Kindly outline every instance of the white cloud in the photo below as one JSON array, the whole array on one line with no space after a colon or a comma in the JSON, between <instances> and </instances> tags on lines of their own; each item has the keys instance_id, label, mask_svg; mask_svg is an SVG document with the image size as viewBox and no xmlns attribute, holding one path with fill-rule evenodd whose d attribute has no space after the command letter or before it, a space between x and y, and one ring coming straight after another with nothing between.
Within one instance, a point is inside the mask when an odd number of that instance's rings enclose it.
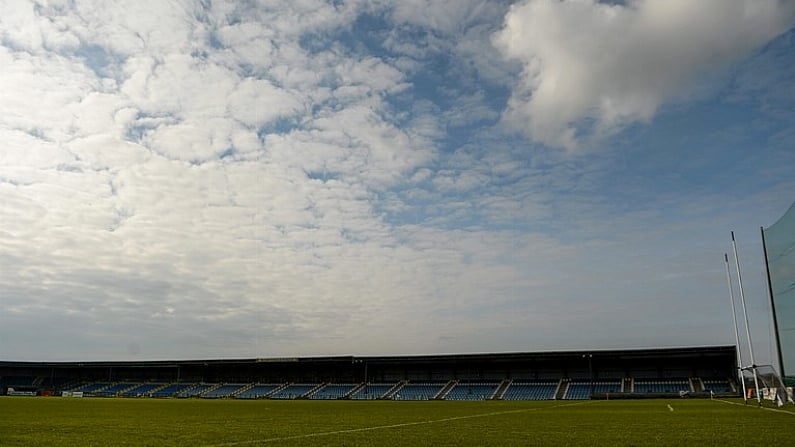
<instances>
[{"instance_id":1,"label":"white cloud","mask_svg":"<svg viewBox=\"0 0 795 447\"><path fill-rule=\"evenodd\" d=\"M380 59L327 51L310 55L298 42L303 33L343 26L355 17L353 4L337 8L325 2L292 2L243 10L214 3L214 10L199 15L192 3L107 5L78 2L40 11L48 19L30 24L11 47L0 48L3 65L0 81L5 110L0 122L6 143L0 151L0 186L4 199L0 204L0 217L7 224L0 236L4 262L0 282L9 286L22 277L24 284L5 297L4 340L26 333L6 317L23 318L57 339L64 336L105 358L131 354L117 332L140 333L140 328L194 346L193 355L204 356L212 333L228 341L215 343L212 356L230 351L228 340L244 340L239 352L251 353L251 341L275 333L281 344L270 353L299 353L321 332L347 338L345 322L363 292L376 297L370 304L389 302L400 308L403 302L381 287L399 288L400 274L386 282L372 281L373 274L387 277L394 261L370 262L396 243L373 205L374 193L430 159L433 147L421 133L391 125L384 97L407 88L400 72ZM79 37L79 45L53 47L29 36L54 35L46 20L58 21L64 34ZM172 357L178 354L143 338L133 354ZM284 119L296 126L267 134L267 126ZM332 175L326 180L313 177L325 169ZM68 325L87 326L81 336ZM220 25L214 44L208 36ZM413 287L397 296L415 296ZM248 29L242 43L236 33ZM47 325L58 318L69 324Z\"/></svg>"},{"instance_id":2,"label":"white cloud","mask_svg":"<svg viewBox=\"0 0 795 447\"><path fill-rule=\"evenodd\" d=\"M593 0L527 0L512 7L506 16L504 29L494 36L494 43L506 57L517 59L524 65L521 79L515 87L504 116L506 121L528 133L535 140L549 145L574 149L581 138L594 133L610 133L629 123L648 121L660 106L689 94L701 77L745 57L754 49L792 26L795 15L795 4L790 2L749 0L743 1L636 0L621 4L600 3Z\"/></svg>"},{"instance_id":3,"label":"white cloud","mask_svg":"<svg viewBox=\"0 0 795 447\"><path fill-rule=\"evenodd\" d=\"M72 10L66 6L60 11L62 15L59 19L70 27L80 37L81 41L99 46L107 52L125 57L140 54L154 55L177 51L187 53L203 44L204 25L193 18L200 16L201 2L191 1L168 2L156 0L148 0L108 4L100 0L77 0Z\"/></svg>"},{"instance_id":4,"label":"white cloud","mask_svg":"<svg viewBox=\"0 0 795 447\"><path fill-rule=\"evenodd\" d=\"M597 304L576 308L600 276L603 254L640 278L649 272L622 259L627 249L604 235L615 231L639 233L631 242L638 245L659 215L627 214L631 223L617 225L589 191L599 186L591 172L605 167L597 160L567 161L562 153L526 148L525 141L477 126L497 118L494 106L510 67L490 46L489 34L499 26L506 3L474 2L334 2L310 1L280 2L139 2L134 4L76 1L32 3L0 17L0 100L0 198L0 357L86 359L150 358L424 352L539 348L532 327L543 327L549 341L562 340L571 330L557 322L585 322ZM328 35L346 35L362 10L397 26L384 32L388 57L362 43L329 40ZM562 226L581 240L608 239L599 246L559 241L540 232ZM626 289L605 286L606 291L632 295Z\"/></svg>"},{"instance_id":5,"label":"white cloud","mask_svg":"<svg viewBox=\"0 0 795 447\"><path fill-rule=\"evenodd\" d=\"M59 57L53 54L34 55L24 51L13 52L4 47L0 47L0 64L4 67L0 74L0 96L3 101L4 112L0 118L0 123L6 127L35 133L46 139L61 141L70 138L75 126L75 108L89 92L103 89L103 83L95 78L91 72L78 62Z\"/></svg>"},{"instance_id":6,"label":"white cloud","mask_svg":"<svg viewBox=\"0 0 795 447\"><path fill-rule=\"evenodd\" d=\"M393 15L396 20L403 21L424 27L434 32L449 34L456 34L461 32L466 28L492 14L498 5L493 2L481 0L405 0L390 4L393 9Z\"/></svg>"},{"instance_id":7,"label":"white cloud","mask_svg":"<svg viewBox=\"0 0 795 447\"><path fill-rule=\"evenodd\" d=\"M78 37L64 26L60 21L58 17L47 14L50 10L37 2L29 1L5 1L3 5L3 13L0 19L0 41L6 42L8 46L33 53L39 52L45 49L60 51L76 49L80 43ZM53 11L58 9L54 6Z\"/></svg>"},{"instance_id":8,"label":"white cloud","mask_svg":"<svg viewBox=\"0 0 795 447\"><path fill-rule=\"evenodd\" d=\"M269 81L265 80L246 78L237 85L234 90L227 98L227 106L232 118L247 126L254 127L260 127L279 117L288 117L303 111L303 104L288 92L274 87Z\"/></svg>"}]
</instances>

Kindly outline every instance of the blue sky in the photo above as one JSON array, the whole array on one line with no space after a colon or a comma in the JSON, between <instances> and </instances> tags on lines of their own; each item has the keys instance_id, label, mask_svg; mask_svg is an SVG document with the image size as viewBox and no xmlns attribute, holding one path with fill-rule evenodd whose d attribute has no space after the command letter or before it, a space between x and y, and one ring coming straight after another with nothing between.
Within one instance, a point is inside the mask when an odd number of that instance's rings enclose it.
<instances>
[{"instance_id":1,"label":"blue sky","mask_svg":"<svg viewBox=\"0 0 795 447\"><path fill-rule=\"evenodd\" d=\"M773 224L795 200L795 4L789 1L650 0L601 3L589 0L250 1L18 2L4 2L0 26L0 274L0 358L12 360L87 360L453 353L712 345L734 343L723 255L731 250L729 231L736 231L758 357L771 356L759 227Z\"/></svg>"}]
</instances>

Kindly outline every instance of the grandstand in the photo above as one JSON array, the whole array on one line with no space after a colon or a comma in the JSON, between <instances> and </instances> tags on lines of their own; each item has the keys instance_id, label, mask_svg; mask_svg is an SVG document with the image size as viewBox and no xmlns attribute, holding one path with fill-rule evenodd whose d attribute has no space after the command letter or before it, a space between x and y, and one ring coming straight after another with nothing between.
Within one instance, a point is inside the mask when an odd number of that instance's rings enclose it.
<instances>
[{"instance_id":1,"label":"grandstand","mask_svg":"<svg viewBox=\"0 0 795 447\"><path fill-rule=\"evenodd\" d=\"M458 382L444 397L445 400L488 400L493 398L502 382L480 383L468 383Z\"/></svg>"},{"instance_id":2,"label":"grandstand","mask_svg":"<svg viewBox=\"0 0 795 447\"><path fill-rule=\"evenodd\" d=\"M634 387L633 391L636 393L672 393L689 392L694 391L689 381L690 380L680 379L654 380L643 379L645 380L636 380L634 383Z\"/></svg>"},{"instance_id":3,"label":"grandstand","mask_svg":"<svg viewBox=\"0 0 795 447\"><path fill-rule=\"evenodd\" d=\"M349 395L359 384L329 384L324 386L309 396L310 399L323 400L341 399Z\"/></svg>"},{"instance_id":4,"label":"grandstand","mask_svg":"<svg viewBox=\"0 0 795 447\"><path fill-rule=\"evenodd\" d=\"M405 383L397 389L395 391L392 395L392 400L432 400L441 394L447 383Z\"/></svg>"},{"instance_id":5,"label":"grandstand","mask_svg":"<svg viewBox=\"0 0 795 447\"><path fill-rule=\"evenodd\" d=\"M503 394L501 399L508 400L547 400L554 399L557 393L559 386L559 382L545 381L540 382L532 381L517 381L511 382Z\"/></svg>"},{"instance_id":6,"label":"grandstand","mask_svg":"<svg viewBox=\"0 0 795 447\"><path fill-rule=\"evenodd\" d=\"M350 398L358 400L372 400L384 398L390 391L398 385L396 384L388 384L376 383L372 384L368 383L363 383L360 387L351 394Z\"/></svg>"},{"instance_id":7,"label":"grandstand","mask_svg":"<svg viewBox=\"0 0 795 447\"><path fill-rule=\"evenodd\" d=\"M297 399L305 397L315 390L321 387L323 385L315 383L316 384L289 384L271 395L270 398L275 399Z\"/></svg>"},{"instance_id":8,"label":"grandstand","mask_svg":"<svg viewBox=\"0 0 795 447\"><path fill-rule=\"evenodd\" d=\"M11 389L40 394L76 393L84 396L145 398L263 399L364 400L384 399L399 400L575 400L596 398L657 397L686 393L690 395L739 394L739 388L734 382L736 359L734 346L603 351L411 356L397 357L339 357L140 362L0 362L0 395Z\"/></svg>"},{"instance_id":9,"label":"grandstand","mask_svg":"<svg viewBox=\"0 0 795 447\"><path fill-rule=\"evenodd\" d=\"M239 399L255 399L264 398L270 395L277 390L283 386L280 384L264 384L256 383L249 388L239 393L235 397Z\"/></svg>"},{"instance_id":10,"label":"grandstand","mask_svg":"<svg viewBox=\"0 0 795 447\"><path fill-rule=\"evenodd\" d=\"M217 386L210 389L199 395L204 398L226 398L231 397L237 394L250 386L249 384L222 384L219 386Z\"/></svg>"},{"instance_id":11,"label":"grandstand","mask_svg":"<svg viewBox=\"0 0 795 447\"><path fill-rule=\"evenodd\" d=\"M588 399L594 394L614 394L622 392L622 380L612 380L610 381L602 381L588 382L584 381L570 382L566 389L563 399L572 400L577 400Z\"/></svg>"}]
</instances>

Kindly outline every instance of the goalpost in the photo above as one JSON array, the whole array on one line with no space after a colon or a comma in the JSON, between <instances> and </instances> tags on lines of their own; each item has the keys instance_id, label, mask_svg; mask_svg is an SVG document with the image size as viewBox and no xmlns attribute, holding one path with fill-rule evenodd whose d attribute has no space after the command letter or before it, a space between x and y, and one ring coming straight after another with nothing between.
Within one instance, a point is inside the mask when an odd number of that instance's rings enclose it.
<instances>
[{"instance_id":1,"label":"goalpost","mask_svg":"<svg viewBox=\"0 0 795 447\"><path fill-rule=\"evenodd\" d=\"M767 289L774 332L777 355L774 363L778 362L778 372L773 365L757 365L754 358L754 352L749 325L740 266L734 232L730 232L741 304L750 361L750 365L746 366L743 361L728 255L724 255L735 334L739 378L743 388L743 396L746 402L755 397L761 406L764 399L781 407L789 402L795 404L792 387L788 387L783 379L792 379L791 375L795 369L795 202L773 226L760 228L767 280Z\"/></svg>"},{"instance_id":2,"label":"goalpost","mask_svg":"<svg viewBox=\"0 0 795 447\"><path fill-rule=\"evenodd\" d=\"M757 365L756 368L757 375L761 388L759 392L763 400L773 402L778 406L782 406L789 402L794 404L792 393L792 388L787 388L778 373L772 365Z\"/></svg>"}]
</instances>

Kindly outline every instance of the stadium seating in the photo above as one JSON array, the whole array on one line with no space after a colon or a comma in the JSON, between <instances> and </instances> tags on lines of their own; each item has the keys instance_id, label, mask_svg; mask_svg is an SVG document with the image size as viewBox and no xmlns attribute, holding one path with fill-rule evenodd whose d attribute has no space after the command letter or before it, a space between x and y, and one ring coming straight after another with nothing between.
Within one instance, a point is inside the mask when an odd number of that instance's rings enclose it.
<instances>
[{"instance_id":1,"label":"stadium seating","mask_svg":"<svg viewBox=\"0 0 795 447\"><path fill-rule=\"evenodd\" d=\"M386 384L374 383L365 385L350 396L351 399L362 400L372 400L382 398L386 395L387 392L393 388L396 384Z\"/></svg>"},{"instance_id":2,"label":"stadium seating","mask_svg":"<svg viewBox=\"0 0 795 447\"><path fill-rule=\"evenodd\" d=\"M621 391L621 382L619 379L614 381L595 381L592 383L589 381L585 382L581 381L574 382L570 382L563 399L568 400L585 400L590 399L592 394L616 393Z\"/></svg>"},{"instance_id":3,"label":"stadium seating","mask_svg":"<svg viewBox=\"0 0 795 447\"><path fill-rule=\"evenodd\" d=\"M447 383L407 383L396 392L393 396L393 400L430 400L435 398L440 393Z\"/></svg>"},{"instance_id":4,"label":"stadium seating","mask_svg":"<svg viewBox=\"0 0 795 447\"><path fill-rule=\"evenodd\" d=\"M75 392L92 393L97 392L95 391L101 390L108 387L112 385L112 383L106 382L93 382L79 385L71 389L67 389L67 391Z\"/></svg>"},{"instance_id":5,"label":"stadium seating","mask_svg":"<svg viewBox=\"0 0 795 447\"><path fill-rule=\"evenodd\" d=\"M120 396L127 397L137 397L146 396L152 391L164 385L161 383L150 383L146 384L140 384L131 388L127 389L119 394Z\"/></svg>"},{"instance_id":6,"label":"stadium seating","mask_svg":"<svg viewBox=\"0 0 795 447\"><path fill-rule=\"evenodd\" d=\"M544 381L536 382L513 381L503 394L502 399L505 400L547 400L554 399L556 390L558 386L558 382Z\"/></svg>"},{"instance_id":7,"label":"stadium seating","mask_svg":"<svg viewBox=\"0 0 795 447\"><path fill-rule=\"evenodd\" d=\"M647 394L652 397L657 394L700 393L736 393L730 379L704 379L695 378L667 379L630 378L605 380L564 379L556 381L546 379L469 382L443 381L354 384L350 383L314 384L309 383L291 384L239 383L178 383L102 382L79 383L63 389L72 392L82 392L89 396L122 397L180 397L259 399L257 398L330 400L335 399L370 400L379 399L410 400L427 400L438 399L454 401L461 400L541 400L562 399L569 400L590 399L593 394L631 393L638 394Z\"/></svg>"},{"instance_id":8,"label":"stadium seating","mask_svg":"<svg viewBox=\"0 0 795 447\"><path fill-rule=\"evenodd\" d=\"M151 393L151 397L156 397L160 398L165 397L172 397L183 391L187 390L189 388L194 386L194 384L176 383L178 384L170 384L165 387L155 391Z\"/></svg>"},{"instance_id":9,"label":"stadium seating","mask_svg":"<svg viewBox=\"0 0 795 447\"><path fill-rule=\"evenodd\" d=\"M465 383L459 382L448 392L444 398L446 400L487 400L492 398L500 384L499 382L489 383Z\"/></svg>"},{"instance_id":10,"label":"stadium seating","mask_svg":"<svg viewBox=\"0 0 795 447\"><path fill-rule=\"evenodd\" d=\"M274 393L269 397L272 399L296 399L304 396L320 385L318 384L291 384L286 387Z\"/></svg>"},{"instance_id":11,"label":"stadium seating","mask_svg":"<svg viewBox=\"0 0 795 447\"><path fill-rule=\"evenodd\" d=\"M99 390L95 392L96 395L110 397L123 392L127 390L137 386L139 384L133 383L123 382L114 384L104 389Z\"/></svg>"},{"instance_id":12,"label":"stadium seating","mask_svg":"<svg viewBox=\"0 0 795 447\"><path fill-rule=\"evenodd\" d=\"M691 386L688 379L660 379L656 380L642 379L636 379L634 382L634 393L678 393L682 391L691 392Z\"/></svg>"},{"instance_id":13,"label":"stadium seating","mask_svg":"<svg viewBox=\"0 0 795 447\"><path fill-rule=\"evenodd\" d=\"M204 392L208 391L217 386L216 384L195 384L185 388L176 394L177 397L182 398L196 397L200 396Z\"/></svg>"},{"instance_id":14,"label":"stadium seating","mask_svg":"<svg viewBox=\"0 0 795 447\"><path fill-rule=\"evenodd\" d=\"M344 397L353 390L357 386L354 384L329 384L310 395L308 399L327 400L340 399Z\"/></svg>"},{"instance_id":15,"label":"stadium seating","mask_svg":"<svg viewBox=\"0 0 795 447\"><path fill-rule=\"evenodd\" d=\"M731 386L727 380L713 379L703 379L702 381L704 385L704 391L708 392L721 393L732 393L733 391Z\"/></svg>"},{"instance_id":16,"label":"stadium seating","mask_svg":"<svg viewBox=\"0 0 795 447\"><path fill-rule=\"evenodd\" d=\"M199 397L206 398L227 398L233 396L237 392L241 390L247 386L247 384L224 384L216 388L211 389L199 395Z\"/></svg>"},{"instance_id":17,"label":"stadium seating","mask_svg":"<svg viewBox=\"0 0 795 447\"><path fill-rule=\"evenodd\" d=\"M31 386L35 385L37 381L41 381L41 379L36 377L30 376L4 376L0 378L0 388L8 386Z\"/></svg>"},{"instance_id":18,"label":"stadium seating","mask_svg":"<svg viewBox=\"0 0 795 447\"><path fill-rule=\"evenodd\" d=\"M260 383L254 385L250 388L234 396L235 398L240 399L257 399L269 396L272 393L283 385L277 384L258 384Z\"/></svg>"}]
</instances>

